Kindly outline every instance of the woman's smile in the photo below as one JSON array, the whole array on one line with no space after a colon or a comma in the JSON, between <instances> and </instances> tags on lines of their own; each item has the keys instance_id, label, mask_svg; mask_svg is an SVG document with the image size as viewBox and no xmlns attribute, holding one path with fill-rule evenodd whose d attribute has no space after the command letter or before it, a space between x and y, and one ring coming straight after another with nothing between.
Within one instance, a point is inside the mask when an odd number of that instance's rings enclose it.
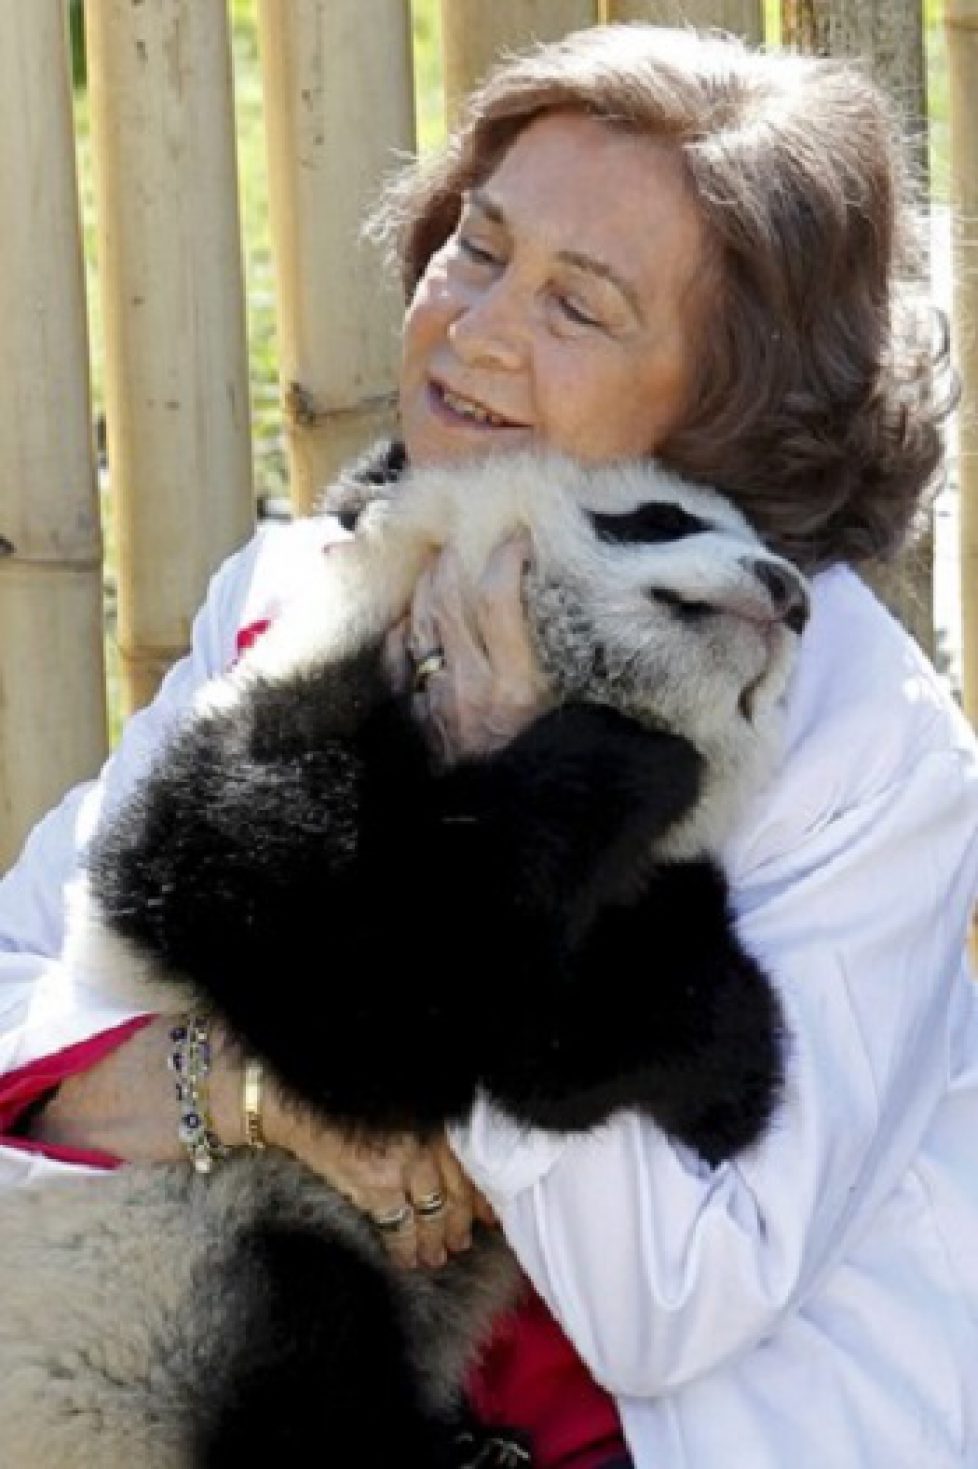
<instances>
[{"instance_id":1,"label":"woman's smile","mask_svg":"<svg viewBox=\"0 0 978 1469\"><path fill-rule=\"evenodd\" d=\"M522 447L530 440L590 462L649 454L678 424L687 401L700 317L697 278L703 258L700 222L676 152L667 144L625 132L583 115L558 114L541 118L523 131L487 178L467 193L456 228L431 259L409 307L405 325L401 389L402 428L409 456L415 465Z\"/></svg>"},{"instance_id":2,"label":"woman's smile","mask_svg":"<svg viewBox=\"0 0 978 1469\"><path fill-rule=\"evenodd\" d=\"M431 411L447 425L480 430L514 430L525 433L529 425L517 421L503 412L497 411L476 399L453 389L431 377L428 384L428 393Z\"/></svg>"}]
</instances>

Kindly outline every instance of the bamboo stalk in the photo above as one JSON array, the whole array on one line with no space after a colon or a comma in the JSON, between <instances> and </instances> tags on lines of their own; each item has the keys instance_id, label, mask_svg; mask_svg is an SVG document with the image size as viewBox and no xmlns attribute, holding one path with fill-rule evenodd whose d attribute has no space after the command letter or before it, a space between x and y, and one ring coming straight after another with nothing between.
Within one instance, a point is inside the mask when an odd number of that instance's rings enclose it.
<instances>
[{"instance_id":1,"label":"bamboo stalk","mask_svg":"<svg viewBox=\"0 0 978 1469\"><path fill-rule=\"evenodd\" d=\"M595 23L600 17L600 7L596 0L495 0L491 5L482 0L442 0L443 63L447 117L453 119L462 100L505 51L517 51L538 40L547 41Z\"/></svg>"},{"instance_id":2,"label":"bamboo stalk","mask_svg":"<svg viewBox=\"0 0 978 1469\"><path fill-rule=\"evenodd\" d=\"M191 620L213 568L251 532L254 518L243 278L238 216L233 99L226 0L87 0L86 27L99 224L99 256L105 326L108 453L118 524L120 656L128 711L149 700L168 666L187 646Z\"/></svg>"},{"instance_id":3,"label":"bamboo stalk","mask_svg":"<svg viewBox=\"0 0 978 1469\"><path fill-rule=\"evenodd\" d=\"M859 58L896 103L903 122L908 157L917 179L920 199L926 199L928 174L926 76L923 34L923 14L919 0L792 0L781 0L782 43L807 53ZM936 655L934 615L934 537L931 523L906 555L893 564L868 569L866 579L932 658Z\"/></svg>"},{"instance_id":4,"label":"bamboo stalk","mask_svg":"<svg viewBox=\"0 0 978 1469\"><path fill-rule=\"evenodd\" d=\"M642 21L675 26L688 24L700 28L717 28L740 36L754 45L764 40L763 0L607 0L607 16L609 20Z\"/></svg>"},{"instance_id":5,"label":"bamboo stalk","mask_svg":"<svg viewBox=\"0 0 978 1469\"><path fill-rule=\"evenodd\" d=\"M0 441L0 871L13 860L30 826L73 784L97 771L107 747L102 646L101 549L90 412L87 332L64 0L0 0L0 379L3 383Z\"/></svg>"},{"instance_id":6,"label":"bamboo stalk","mask_svg":"<svg viewBox=\"0 0 978 1469\"><path fill-rule=\"evenodd\" d=\"M414 148L413 87L409 6L400 0L259 0L259 40L266 104L270 211L278 309L280 365L294 507L307 512L320 488L349 456L394 425L402 301L393 282L384 281L379 259L359 238L363 219L384 175Z\"/></svg>"},{"instance_id":7,"label":"bamboo stalk","mask_svg":"<svg viewBox=\"0 0 978 1469\"><path fill-rule=\"evenodd\" d=\"M781 0L783 42L807 53L860 58L867 62L875 78L886 88L902 113L911 157L923 183L927 175L927 129L926 74L923 38L923 9L921 0Z\"/></svg>"},{"instance_id":8,"label":"bamboo stalk","mask_svg":"<svg viewBox=\"0 0 978 1469\"><path fill-rule=\"evenodd\" d=\"M957 417L960 504L959 515L962 622L963 707L974 725L978 728L978 133L974 118L974 100L978 92L978 0L947 0L946 14L949 90L954 279L952 327L956 361L963 389Z\"/></svg>"}]
</instances>

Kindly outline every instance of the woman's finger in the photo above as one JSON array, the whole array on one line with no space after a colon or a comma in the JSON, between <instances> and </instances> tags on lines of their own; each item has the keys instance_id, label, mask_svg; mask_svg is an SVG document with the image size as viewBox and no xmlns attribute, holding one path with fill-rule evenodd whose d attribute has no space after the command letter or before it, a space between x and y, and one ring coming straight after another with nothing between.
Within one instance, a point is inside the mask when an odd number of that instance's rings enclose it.
<instances>
[{"instance_id":1,"label":"woman's finger","mask_svg":"<svg viewBox=\"0 0 978 1469\"><path fill-rule=\"evenodd\" d=\"M413 662L410 655L408 644L410 625L410 619L406 617L392 627L385 638L382 653L382 664L385 676L392 691L396 694L403 694L410 689L413 677Z\"/></svg>"},{"instance_id":2,"label":"woman's finger","mask_svg":"<svg viewBox=\"0 0 978 1469\"><path fill-rule=\"evenodd\" d=\"M428 732L429 743L441 758L450 758L456 746L458 682L464 675L466 654L463 640L457 638L457 619L444 610L438 568L446 553L419 577L412 605L410 643L414 665L414 713L419 722ZM433 667L426 667L428 658L433 659Z\"/></svg>"},{"instance_id":3,"label":"woman's finger","mask_svg":"<svg viewBox=\"0 0 978 1469\"><path fill-rule=\"evenodd\" d=\"M435 1156L431 1151L425 1150L412 1170L409 1182L409 1196L414 1210L418 1237L418 1256L420 1264L429 1268L438 1268L447 1262L446 1224L448 1212L448 1192Z\"/></svg>"},{"instance_id":4,"label":"woman's finger","mask_svg":"<svg viewBox=\"0 0 978 1469\"><path fill-rule=\"evenodd\" d=\"M449 1147L446 1139L437 1144L438 1159L448 1200L445 1227L445 1242L450 1253L455 1254L467 1250L472 1242L473 1208L476 1191Z\"/></svg>"},{"instance_id":5,"label":"woman's finger","mask_svg":"<svg viewBox=\"0 0 978 1469\"><path fill-rule=\"evenodd\" d=\"M409 618L408 648L415 667L432 653L441 650L440 633L436 617L433 579L434 567L430 564L421 572L415 587Z\"/></svg>"},{"instance_id":6,"label":"woman's finger","mask_svg":"<svg viewBox=\"0 0 978 1469\"><path fill-rule=\"evenodd\" d=\"M537 687L539 679L523 598L523 579L529 560L531 547L529 537L522 534L500 544L490 555L479 584L474 610L480 638L488 660L498 677L508 685Z\"/></svg>"},{"instance_id":7,"label":"woman's finger","mask_svg":"<svg viewBox=\"0 0 978 1469\"><path fill-rule=\"evenodd\" d=\"M432 607L444 651L451 656L452 666L473 671L485 663L485 648L479 635L472 605L475 589L466 587L461 565L457 553L450 547L446 547L435 564L431 579Z\"/></svg>"},{"instance_id":8,"label":"woman's finger","mask_svg":"<svg viewBox=\"0 0 978 1469\"><path fill-rule=\"evenodd\" d=\"M412 1269L419 1265L419 1234L417 1217L413 1207L405 1192L394 1195L372 1196L370 1206L365 1211L376 1229L385 1248L396 1264L403 1268Z\"/></svg>"}]
</instances>

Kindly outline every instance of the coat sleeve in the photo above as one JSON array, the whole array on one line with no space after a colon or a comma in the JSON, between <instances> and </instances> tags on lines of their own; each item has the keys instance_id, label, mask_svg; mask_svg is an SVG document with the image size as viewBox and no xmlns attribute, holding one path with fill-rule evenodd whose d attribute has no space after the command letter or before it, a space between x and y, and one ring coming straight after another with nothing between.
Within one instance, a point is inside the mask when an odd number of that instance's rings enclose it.
<instances>
[{"instance_id":1,"label":"coat sleeve","mask_svg":"<svg viewBox=\"0 0 978 1469\"><path fill-rule=\"evenodd\" d=\"M963 977L964 940L978 874L978 766L973 747L965 740L923 752L901 775L846 809L805 822L808 829L766 856L734 895L744 944L765 964L783 998L790 1035L786 1094L767 1136L755 1149L713 1170L666 1139L649 1120L622 1113L596 1133L567 1140L520 1129L483 1102L451 1139L460 1160L492 1202L522 1265L598 1381L618 1396L652 1397L675 1388L762 1341L786 1314L810 1297L908 1165L947 1085L949 1036L971 996ZM650 986L655 984L655 955L640 956Z\"/></svg>"},{"instance_id":2,"label":"coat sleeve","mask_svg":"<svg viewBox=\"0 0 978 1469\"><path fill-rule=\"evenodd\" d=\"M0 880L0 1077L40 1057L50 1054L128 1018L128 1014L106 998L83 988L57 963L65 928L65 892L77 871L80 852L96 826L100 813L132 788L173 723L203 684L225 668L234 655L235 636L247 607L258 551L265 537L259 536L225 563L212 580L205 603L194 622L191 650L169 673L153 703L128 721L118 748L97 779L73 790L34 828L16 865ZM0 1187L5 1175L0 1165Z\"/></svg>"}]
</instances>

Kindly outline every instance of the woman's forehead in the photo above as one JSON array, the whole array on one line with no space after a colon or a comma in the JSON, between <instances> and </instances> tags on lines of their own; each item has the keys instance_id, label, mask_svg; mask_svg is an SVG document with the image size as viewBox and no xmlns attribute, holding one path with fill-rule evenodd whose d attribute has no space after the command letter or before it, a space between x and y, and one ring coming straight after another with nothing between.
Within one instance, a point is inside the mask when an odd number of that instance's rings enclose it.
<instances>
[{"instance_id":1,"label":"woman's forehead","mask_svg":"<svg viewBox=\"0 0 978 1469\"><path fill-rule=\"evenodd\" d=\"M469 206L512 233L536 239L556 250L586 255L627 270L634 281L650 270L660 275L666 257L674 255L676 264L699 256L702 226L677 147L671 143L579 113L559 112L540 117L520 133L492 173L467 196Z\"/></svg>"}]
</instances>

